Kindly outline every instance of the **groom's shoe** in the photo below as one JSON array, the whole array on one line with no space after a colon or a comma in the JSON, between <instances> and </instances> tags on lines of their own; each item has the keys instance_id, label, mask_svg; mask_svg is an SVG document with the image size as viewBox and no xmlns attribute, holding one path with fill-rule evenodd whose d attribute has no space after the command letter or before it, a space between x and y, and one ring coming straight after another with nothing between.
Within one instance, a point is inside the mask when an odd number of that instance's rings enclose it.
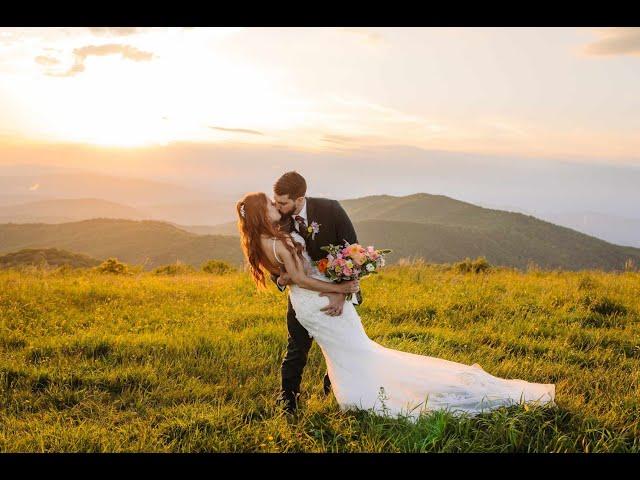
<instances>
[{"instance_id":1,"label":"groom's shoe","mask_svg":"<svg viewBox=\"0 0 640 480\"><path fill-rule=\"evenodd\" d=\"M278 398L276 403L282 407L287 414L296 414L299 400L300 393L288 395L282 392Z\"/></svg>"},{"instance_id":2,"label":"groom's shoe","mask_svg":"<svg viewBox=\"0 0 640 480\"><path fill-rule=\"evenodd\" d=\"M329 373L325 374L323 381L323 391L325 396L328 396L331 392L331 383L328 374Z\"/></svg>"}]
</instances>

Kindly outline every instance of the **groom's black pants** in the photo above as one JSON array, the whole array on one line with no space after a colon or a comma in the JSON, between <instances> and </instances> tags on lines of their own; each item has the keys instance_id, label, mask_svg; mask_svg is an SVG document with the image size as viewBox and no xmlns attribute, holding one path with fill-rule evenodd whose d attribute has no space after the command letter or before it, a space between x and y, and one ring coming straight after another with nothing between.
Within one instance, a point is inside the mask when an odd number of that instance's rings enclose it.
<instances>
[{"instance_id":1,"label":"groom's black pants","mask_svg":"<svg viewBox=\"0 0 640 480\"><path fill-rule=\"evenodd\" d=\"M287 352L281 366L282 386L281 396L286 402L289 408L295 409L297 405L297 396L300 392L300 386L302 378L302 372L307 362L308 354L313 341L308 332L298 321L290 300L289 299L288 304L287 318L288 338ZM331 386L328 374L325 374L324 381L324 392L329 394Z\"/></svg>"}]
</instances>

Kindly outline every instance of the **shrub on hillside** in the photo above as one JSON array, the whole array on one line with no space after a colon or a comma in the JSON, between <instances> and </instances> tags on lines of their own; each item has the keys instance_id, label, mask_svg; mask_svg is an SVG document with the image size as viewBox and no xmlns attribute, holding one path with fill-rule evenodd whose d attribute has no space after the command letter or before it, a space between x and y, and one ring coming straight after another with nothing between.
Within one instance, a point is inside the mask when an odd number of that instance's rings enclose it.
<instances>
[{"instance_id":1,"label":"shrub on hillside","mask_svg":"<svg viewBox=\"0 0 640 480\"><path fill-rule=\"evenodd\" d=\"M599 285L597 281L588 273L583 273L579 278L578 286L578 290L591 290L597 288Z\"/></svg>"},{"instance_id":2,"label":"shrub on hillside","mask_svg":"<svg viewBox=\"0 0 640 480\"><path fill-rule=\"evenodd\" d=\"M454 263L454 269L458 271L460 273L467 273L471 271L471 267L472 263L471 258L467 257L462 261Z\"/></svg>"},{"instance_id":3,"label":"shrub on hillside","mask_svg":"<svg viewBox=\"0 0 640 480\"><path fill-rule=\"evenodd\" d=\"M458 272L463 273L481 273L489 271L491 268L491 266L484 256L481 256L472 261L468 256L463 261L455 263L454 267Z\"/></svg>"},{"instance_id":4,"label":"shrub on hillside","mask_svg":"<svg viewBox=\"0 0 640 480\"><path fill-rule=\"evenodd\" d=\"M181 262L177 262L174 264L169 264L160 266L154 269L152 273L155 275L179 275L192 273L196 270L191 265L185 264Z\"/></svg>"},{"instance_id":5,"label":"shrub on hillside","mask_svg":"<svg viewBox=\"0 0 640 480\"><path fill-rule=\"evenodd\" d=\"M201 266L202 271L212 274L221 275L227 274L236 271L236 268L224 261L216 260L209 260Z\"/></svg>"},{"instance_id":6,"label":"shrub on hillside","mask_svg":"<svg viewBox=\"0 0 640 480\"><path fill-rule=\"evenodd\" d=\"M589 311L605 316L612 315L625 315L628 311L627 307L623 304L609 297L596 294L588 294L582 297L581 302Z\"/></svg>"},{"instance_id":7,"label":"shrub on hillside","mask_svg":"<svg viewBox=\"0 0 640 480\"><path fill-rule=\"evenodd\" d=\"M99 273L116 274L125 275L129 273L129 266L126 264L121 262L116 258L111 257L102 262L96 269Z\"/></svg>"}]
</instances>

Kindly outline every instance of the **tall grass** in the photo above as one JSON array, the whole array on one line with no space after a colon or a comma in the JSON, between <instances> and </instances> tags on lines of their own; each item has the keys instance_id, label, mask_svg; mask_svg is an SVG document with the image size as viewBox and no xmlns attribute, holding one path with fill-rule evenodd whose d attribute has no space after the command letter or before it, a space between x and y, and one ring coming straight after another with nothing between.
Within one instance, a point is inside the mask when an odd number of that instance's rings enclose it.
<instances>
[{"instance_id":1,"label":"tall grass","mask_svg":"<svg viewBox=\"0 0 640 480\"><path fill-rule=\"evenodd\" d=\"M303 381L303 405L297 417L287 417L275 404L280 378L280 364L286 348L286 296L274 290L258 294L246 273L236 272L218 276L200 272L163 276L140 272L124 277L88 271L0 271L0 452L115 452L120 451L197 452L640 452L640 273L575 272L496 269L477 274L421 263L402 263L362 282L366 302L359 309L368 336L384 346L469 364L477 363L494 375L556 385L556 407L512 407L471 418L436 412L413 424L401 419L388 419L361 412L341 412L332 396L322 396L324 361L317 345L312 348Z\"/></svg>"}]
</instances>

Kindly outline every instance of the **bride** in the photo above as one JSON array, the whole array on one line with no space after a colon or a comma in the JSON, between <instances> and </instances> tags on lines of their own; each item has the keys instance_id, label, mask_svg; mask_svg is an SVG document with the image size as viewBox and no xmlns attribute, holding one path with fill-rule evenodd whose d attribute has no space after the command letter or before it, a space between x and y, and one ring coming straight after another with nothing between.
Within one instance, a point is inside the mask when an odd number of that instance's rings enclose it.
<instances>
[{"instance_id":1,"label":"bride","mask_svg":"<svg viewBox=\"0 0 640 480\"><path fill-rule=\"evenodd\" d=\"M319 296L318 292L354 293L360 288L356 280L335 285L317 270L304 248L305 241L297 232L285 233L277 228L281 215L273 202L263 193L250 193L237 204L238 222L244 254L257 287L265 287L265 272L278 274L281 266L285 268L293 283L290 287L290 299L298 320L318 343L324 356L334 394L341 410L356 409L369 410L381 415L404 416L415 421L421 413L436 410L446 410L456 413L477 414L494 408L525 402L554 403L556 385L532 383L523 380L498 378L486 372L477 364L471 366L442 359L389 349L371 340L364 330L359 316L352 303L346 302L341 316L331 317L320 311L328 302L327 298Z\"/></svg>"}]
</instances>

